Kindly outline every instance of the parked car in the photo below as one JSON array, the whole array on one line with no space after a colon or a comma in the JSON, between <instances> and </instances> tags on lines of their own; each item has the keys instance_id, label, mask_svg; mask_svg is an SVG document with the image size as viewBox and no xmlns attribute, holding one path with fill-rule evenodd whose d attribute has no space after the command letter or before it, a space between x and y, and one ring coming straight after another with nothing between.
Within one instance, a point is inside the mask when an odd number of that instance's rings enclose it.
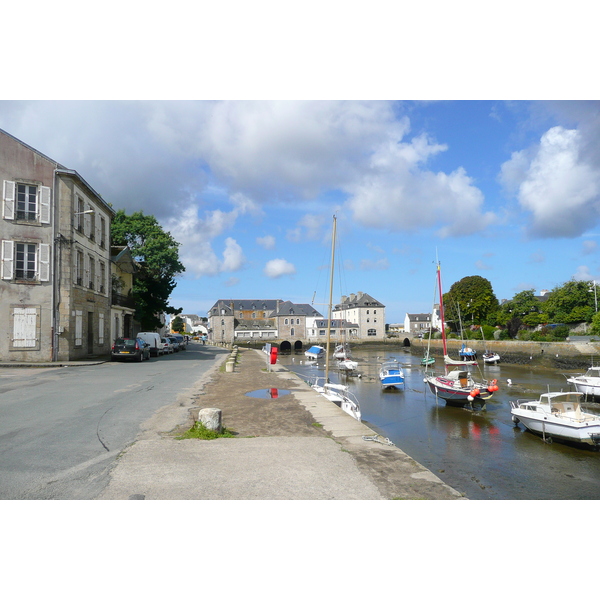
<instances>
[{"instance_id":1,"label":"parked car","mask_svg":"<svg viewBox=\"0 0 600 600\"><path fill-rule=\"evenodd\" d=\"M187 344L186 340L182 334L171 334L173 335L169 336L174 338L178 341L179 345L179 350L185 350L187 345Z\"/></svg>"},{"instance_id":2,"label":"parked car","mask_svg":"<svg viewBox=\"0 0 600 600\"><path fill-rule=\"evenodd\" d=\"M140 338L117 338L112 345L111 354L111 360L114 361L119 359L136 361L141 362L150 358L150 345Z\"/></svg>"},{"instance_id":3,"label":"parked car","mask_svg":"<svg viewBox=\"0 0 600 600\"><path fill-rule=\"evenodd\" d=\"M166 354L170 354L174 353L174 350L173 345L170 339L168 338L161 338L161 342L163 346L163 353Z\"/></svg>"},{"instance_id":4,"label":"parked car","mask_svg":"<svg viewBox=\"0 0 600 600\"><path fill-rule=\"evenodd\" d=\"M180 348L179 347L179 342L176 338L171 336L167 336L173 347L173 351L176 352L178 352Z\"/></svg>"},{"instance_id":5,"label":"parked car","mask_svg":"<svg viewBox=\"0 0 600 600\"><path fill-rule=\"evenodd\" d=\"M140 332L136 335L150 345L150 354L153 356L160 356L163 354L163 350L161 342L161 337L158 333L154 332Z\"/></svg>"}]
</instances>

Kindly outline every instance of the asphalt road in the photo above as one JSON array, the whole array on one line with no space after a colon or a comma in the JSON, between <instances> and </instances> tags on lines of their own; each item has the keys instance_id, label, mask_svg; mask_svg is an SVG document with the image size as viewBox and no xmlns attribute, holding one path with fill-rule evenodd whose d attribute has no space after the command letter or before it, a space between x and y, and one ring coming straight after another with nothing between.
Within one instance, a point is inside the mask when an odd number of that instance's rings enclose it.
<instances>
[{"instance_id":1,"label":"asphalt road","mask_svg":"<svg viewBox=\"0 0 600 600\"><path fill-rule=\"evenodd\" d=\"M215 363L215 358L227 351L193 342L185 351L139 363L108 362L100 365L57 368L6 368L0 370L0 499L95 499L108 484L108 473L120 453L134 441L140 430L140 425L161 408L176 402L179 394L185 394Z\"/></svg>"}]
</instances>

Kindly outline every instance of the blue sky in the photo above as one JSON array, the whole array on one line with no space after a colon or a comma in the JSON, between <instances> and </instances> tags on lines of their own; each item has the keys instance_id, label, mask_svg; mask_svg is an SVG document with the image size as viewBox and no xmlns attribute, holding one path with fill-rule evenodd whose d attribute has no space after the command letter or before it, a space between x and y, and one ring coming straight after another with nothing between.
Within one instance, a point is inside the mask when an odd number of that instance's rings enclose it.
<instances>
[{"instance_id":1,"label":"blue sky","mask_svg":"<svg viewBox=\"0 0 600 600\"><path fill-rule=\"evenodd\" d=\"M0 101L0 127L82 175L107 200L117 208L154 214L179 242L186 273L179 280L171 301L186 312L204 315L217 298L279 298L326 308L332 215L338 215L338 237L334 301L351 292L365 291L386 305L386 322L402 321L406 312L428 312L433 301L436 255L440 258L445 291L460 278L477 274L489 280L498 299L510 298L523 289L550 289L571 279L600 279L598 246L600 194L600 103L596 101L157 101Z\"/></svg>"},{"instance_id":2,"label":"blue sky","mask_svg":"<svg viewBox=\"0 0 600 600\"><path fill-rule=\"evenodd\" d=\"M279 298L326 308L332 215L338 218L338 257L334 297L363 290L385 304L387 323L403 321L406 312L429 312L433 301L436 255L441 260L444 290L465 276L479 275L489 280L498 299L508 299L524 289L549 290L571 279L600 280L598 251L600 192L600 96L589 63L596 54L594 20L581 18L586 5L575 0L568 11L538 11L536 3L509 3L472 10L472 2L432 3L402 8L401 20L395 4L376 0L365 13L334 1L306 2L301 12L267 1L186 7L186 20L175 10L162 14L142 13L131 3L120 3L118 21L110 10L98 12L86 28L72 27L69 35L55 35L49 51L43 34L53 18L63 26L66 13L30 24L30 55L22 51L12 70L30 77L4 78L0 103L0 127L80 174L114 207L153 214L177 238L186 270L172 296L173 305L203 316L217 298ZM25 19L28 8L9 6L7 19ZM54 68L42 67L41 58L50 51ZM20 39L18 27L7 38Z\"/></svg>"}]
</instances>

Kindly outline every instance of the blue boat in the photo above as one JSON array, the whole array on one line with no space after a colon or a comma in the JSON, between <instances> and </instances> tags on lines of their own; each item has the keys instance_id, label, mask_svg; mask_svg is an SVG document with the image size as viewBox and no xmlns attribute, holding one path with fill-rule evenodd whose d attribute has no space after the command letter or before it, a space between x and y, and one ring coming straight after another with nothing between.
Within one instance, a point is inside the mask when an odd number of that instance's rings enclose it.
<instances>
[{"instance_id":1,"label":"blue boat","mask_svg":"<svg viewBox=\"0 0 600 600\"><path fill-rule=\"evenodd\" d=\"M384 388L404 386L404 375L396 360L391 361L387 361L381 364L379 375L383 389Z\"/></svg>"},{"instance_id":2,"label":"blue boat","mask_svg":"<svg viewBox=\"0 0 600 600\"><path fill-rule=\"evenodd\" d=\"M308 359L315 360L325 356L325 349L321 346L311 346L307 351L306 349L305 355Z\"/></svg>"},{"instance_id":3,"label":"blue boat","mask_svg":"<svg viewBox=\"0 0 600 600\"><path fill-rule=\"evenodd\" d=\"M474 361L477 359L477 355L476 351L469 347L468 348L464 342L459 352L459 355L462 361Z\"/></svg>"}]
</instances>

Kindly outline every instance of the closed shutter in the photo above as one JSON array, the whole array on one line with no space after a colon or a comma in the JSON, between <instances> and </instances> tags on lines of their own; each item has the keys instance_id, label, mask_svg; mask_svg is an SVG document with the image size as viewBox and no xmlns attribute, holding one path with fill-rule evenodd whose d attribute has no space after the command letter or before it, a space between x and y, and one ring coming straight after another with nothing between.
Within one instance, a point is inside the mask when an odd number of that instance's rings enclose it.
<instances>
[{"instance_id":1,"label":"closed shutter","mask_svg":"<svg viewBox=\"0 0 600 600\"><path fill-rule=\"evenodd\" d=\"M36 332L37 308L13 308L13 318L13 347L20 347L27 348L36 346Z\"/></svg>"},{"instance_id":2,"label":"closed shutter","mask_svg":"<svg viewBox=\"0 0 600 600\"><path fill-rule=\"evenodd\" d=\"M39 198L39 205L40 223L44 223L46 224L51 222L51 187L42 186L40 189Z\"/></svg>"},{"instance_id":3,"label":"closed shutter","mask_svg":"<svg viewBox=\"0 0 600 600\"><path fill-rule=\"evenodd\" d=\"M11 181L4 180L3 193L3 218L5 219L14 220L15 202L15 192L16 186L15 182Z\"/></svg>"},{"instance_id":4,"label":"closed shutter","mask_svg":"<svg viewBox=\"0 0 600 600\"><path fill-rule=\"evenodd\" d=\"M104 313L99 313L99 327L98 342L100 345L104 344L104 323L105 317Z\"/></svg>"},{"instance_id":5,"label":"closed shutter","mask_svg":"<svg viewBox=\"0 0 600 600\"><path fill-rule=\"evenodd\" d=\"M39 280L43 282L50 280L50 244L40 244L39 248L38 261Z\"/></svg>"},{"instance_id":6,"label":"closed shutter","mask_svg":"<svg viewBox=\"0 0 600 600\"><path fill-rule=\"evenodd\" d=\"M84 272L82 285L87 288L89 285L90 277L89 258L87 254L85 254L83 258L84 258Z\"/></svg>"},{"instance_id":7,"label":"closed shutter","mask_svg":"<svg viewBox=\"0 0 600 600\"><path fill-rule=\"evenodd\" d=\"M2 240L1 265L2 274L1 272L2 279L9 280L13 278L14 250L14 242L11 240Z\"/></svg>"},{"instance_id":8,"label":"closed shutter","mask_svg":"<svg viewBox=\"0 0 600 600\"><path fill-rule=\"evenodd\" d=\"M82 346L82 338L83 322L82 311L78 310L77 309L75 319L75 346Z\"/></svg>"}]
</instances>

